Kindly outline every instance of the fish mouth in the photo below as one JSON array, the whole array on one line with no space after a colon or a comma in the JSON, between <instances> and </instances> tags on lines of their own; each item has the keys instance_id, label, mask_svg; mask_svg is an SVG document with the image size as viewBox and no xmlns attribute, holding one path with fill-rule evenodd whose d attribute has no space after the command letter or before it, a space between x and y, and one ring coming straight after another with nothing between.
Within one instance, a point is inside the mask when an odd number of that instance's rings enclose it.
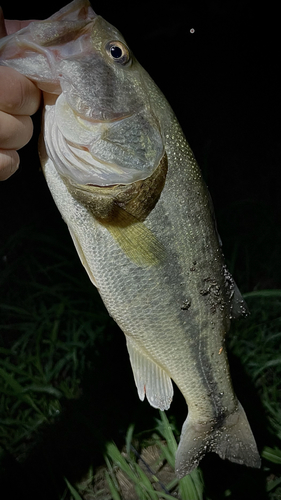
<instances>
[{"instance_id":1,"label":"fish mouth","mask_svg":"<svg viewBox=\"0 0 281 500\"><path fill-rule=\"evenodd\" d=\"M123 113L106 120L98 120L83 116L71 108L63 92L57 99L55 106L47 106L45 117L45 142L48 155L53 161L60 175L67 178L72 184L105 187L109 187L119 184L130 184L150 177L158 166L164 152L164 147L157 121L145 108L134 113Z\"/></svg>"}]
</instances>

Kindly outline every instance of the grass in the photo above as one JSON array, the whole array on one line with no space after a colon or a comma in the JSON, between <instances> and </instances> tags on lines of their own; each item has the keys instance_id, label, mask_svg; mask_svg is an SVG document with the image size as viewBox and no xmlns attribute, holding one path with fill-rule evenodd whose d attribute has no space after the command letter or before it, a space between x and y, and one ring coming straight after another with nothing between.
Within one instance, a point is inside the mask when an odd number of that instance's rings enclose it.
<instances>
[{"instance_id":1,"label":"grass","mask_svg":"<svg viewBox=\"0 0 281 500\"><path fill-rule=\"evenodd\" d=\"M34 226L19 232L2 247L0 346L0 461L1 494L8 488L11 499L26 491L30 498L62 500L101 500L177 498L184 500L256 499L281 500L281 386L280 324L281 320L281 291L277 289L257 289L244 295L252 313L246 320L235 322L227 341L235 389L247 412L263 458L262 471L255 471L222 461L211 454L202 461L202 467L178 482L174 472L174 460L180 426L185 418L177 396L168 415L160 411L160 416L145 403L140 403L136 396L123 338L106 312L96 291L81 268L67 234L60 236L61 229L48 229L45 235ZM233 256L229 267L241 269L238 256ZM246 288L253 278L251 268L247 274ZM252 251L243 241L251 263ZM264 274L264 262L260 275Z\"/></svg>"},{"instance_id":2,"label":"grass","mask_svg":"<svg viewBox=\"0 0 281 500\"><path fill-rule=\"evenodd\" d=\"M281 384L281 358L280 354L281 324L280 306L281 302L281 290L257 290L244 294L252 314L245 320L234 325L228 343L231 354L237 358L243 367L243 373L250 382L252 388L255 392L255 397L259 404L253 403L252 411L248 400L247 410L253 423L254 433L258 440L263 461L263 471L266 477L265 489L270 499L281 499L281 442ZM252 402L251 391L244 393L243 400L247 398ZM255 417L253 412L260 412ZM272 446L267 446L270 442Z\"/></svg>"},{"instance_id":3,"label":"grass","mask_svg":"<svg viewBox=\"0 0 281 500\"><path fill-rule=\"evenodd\" d=\"M89 362L88 353L97 348L98 341L101 337L108 319L99 298L95 297L96 307L93 311L92 288L87 298L87 286L83 288L83 282L71 270L73 263L65 251L60 255L61 248L55 244L55 236L52 241L46 241L44 237L27 233L22 243L22 234L19 235L20 247L28 241L30 246L39 248L37 255L33 253L33 259L27 258L29 247L24 255L18 257L7 266L2 275L2 288L4 300L0 303L1 317L0 377L1 383L0 442L3 450L17 450L17 455L21 456L20 444L35 437L37 429L43 424L51 424L61 410L61 400L78 398L81 387L81 378ZM3 251L4 255L10 255L10 245L15 245L12 240ZM52 261L51 266L45 265L46 261ZM55 245L57 254L53 255Z\"/></svg>"}]
</instances>

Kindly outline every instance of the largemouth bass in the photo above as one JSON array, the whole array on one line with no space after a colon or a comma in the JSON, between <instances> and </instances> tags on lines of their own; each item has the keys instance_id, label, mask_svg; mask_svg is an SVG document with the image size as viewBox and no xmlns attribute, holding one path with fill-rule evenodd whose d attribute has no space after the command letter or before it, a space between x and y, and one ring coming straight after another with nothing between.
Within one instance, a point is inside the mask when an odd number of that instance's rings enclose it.
<instances>
[{"instance_id":1,"label":"largemouth bass","mask_svg":"<svg viewBox=\"0 0 281 500\"><path fill-rule=\"evenodd\" d=\"M35 21L15 34L0 41L0 64L10 66L30 78L44 93L45 102L40 156L43 169L50 191L67 225L82 263L101 296L108 310L125 334L134 377L140 399L146 398L153 407L164 410L169 408L173 397L172 379L180 389L188 405L188 416L184 423L176 456L176 474L181 477L191 472L207 452L217 452L221 458L254 467L260 467L260 458L246 415L233 390L225 346L225 336L230 326L231 318L246 314L247 308L237 287L224 262L210 198L194 156L171 108L158 88L134 57L119 31L93 12L88 0L75 0L45 21Z\"/></svg>"}]
</instances>

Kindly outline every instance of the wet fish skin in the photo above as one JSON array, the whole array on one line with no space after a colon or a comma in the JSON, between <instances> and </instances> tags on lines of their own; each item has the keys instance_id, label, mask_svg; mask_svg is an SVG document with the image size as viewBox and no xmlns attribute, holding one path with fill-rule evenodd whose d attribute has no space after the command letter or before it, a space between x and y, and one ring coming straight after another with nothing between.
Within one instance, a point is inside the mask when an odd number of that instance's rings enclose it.
<instances>
[{"instance_id":1,"label":"wet fish skin","mask_svg":"<svg viewBox=\"0 0 281 500\"><path fill-rule=\"evenodd\" d=\"M246 313L246 306L224 262L215 223L210 197L193 154L170 107L158 88L129 52L125 41L118 31L94 13L86 0L76 0L46 21L30 26L15 36L0 42L0 63L12 66L35 81L47 94L44 124L44 144L41 151L42 164L47 182L56 203L68 227L81 260L92 281L97 287L109 312L124 331L138 393L142 400L146 397L151 405L162 410L169 408L173 394L171 379L177 384L188 405L188 416L184 424L176 457L176 471L179 478L191 472L208 451L214 451L224 458L258 468L260 461L254 438L243 409L233 391L225 346L225 337L232 318ZM130 57L125 64L108 59L107 47L113 40L125 48L122 57ZM24 39L29 47L28 53L24 53ZM31 44L34 51L33 59L29 60ZM50 92L60 96L50 101Z\"/></svg>"}]
</instances>

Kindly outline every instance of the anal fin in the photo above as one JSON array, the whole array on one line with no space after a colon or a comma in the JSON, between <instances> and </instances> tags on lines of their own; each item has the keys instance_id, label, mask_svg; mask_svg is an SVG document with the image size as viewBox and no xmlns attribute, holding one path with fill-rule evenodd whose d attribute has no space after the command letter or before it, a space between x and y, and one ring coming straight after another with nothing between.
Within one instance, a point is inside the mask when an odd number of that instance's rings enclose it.
<instances>
[{"instance_id":1,"label":"anal fin","mask_svg":"<svg viewBox=\"0 0 281 500\"><path fill-rule=\"evenodd\" d=\"M131 339L132 338L127 337L127 345L135 382L137 387L139 398L143 401L146 394L146 396L150 405L161 410L165 410L169 409L173 396L173 389L172 382L170 378L163 369L139 350Z\"/></svg>"}]
</instances>

